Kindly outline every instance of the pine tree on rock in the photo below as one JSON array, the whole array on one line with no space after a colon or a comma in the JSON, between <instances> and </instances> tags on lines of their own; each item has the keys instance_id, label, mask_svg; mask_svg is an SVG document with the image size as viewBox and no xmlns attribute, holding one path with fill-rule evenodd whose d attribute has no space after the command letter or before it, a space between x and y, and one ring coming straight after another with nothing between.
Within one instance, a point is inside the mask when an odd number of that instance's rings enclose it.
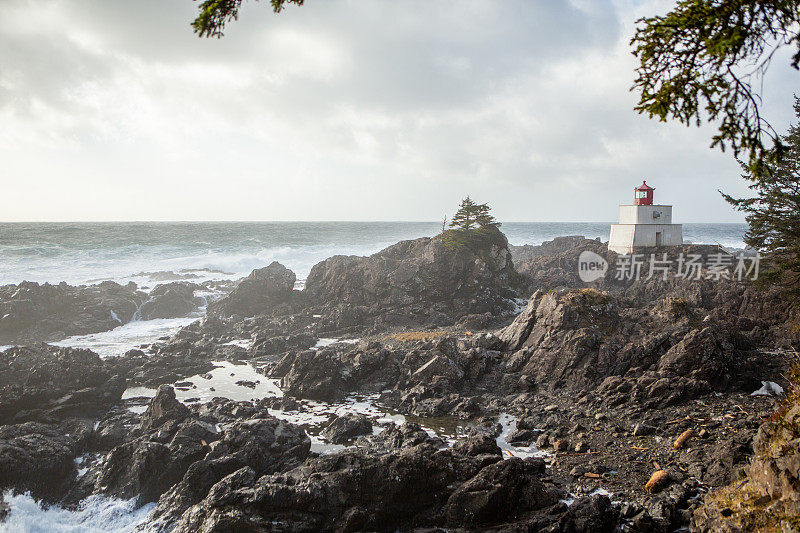
<instances>
[{"instance_id":1,"label":"pine tree on rock","mask_svg":"<svg viewBox=\"0 0 800 533\"><path fill-rule=\"evenodd\" d=\"M461 202L458 210L451 220L450 227L462 230L471 230L477 228L499 227L500 225L490 213L491 210L488 204L477 204L468 196Z\"/></svg>"},{"instance_id":2,"label":"pine tree on rock","mask_svg":"<svg viewBox=\"0 0 800 533\"><path fill-rule=\"evenodd\" d=\"M468 195L461 203L458 210L452 218L450 223L450 227L465 230L473 229L477 221L477 214L478 216L477 206Z\"/></svg>"},{"instance_id":3,"label":"pine tree on rock","mask_svg":"<svg viewBox=\"0 0 800 533\"><path fill-rule=\"evenodd\" d=\"M796 304L800 303L800 122L789 127L789 133L781 138L786 149L767 166L765 172L753 173L747 165L742 165L746 172L743 177L752 183L749 187L757 195L751 198L735 199L723 193L725 199L745 214L749 227L744 240L750 246L759 250L765 254L765 269L759 277L759 281L774 282L782 286L790 300ZM800 98L796 97L794 105L796 116L800 119Z\"/></svg>"}]
</instances>

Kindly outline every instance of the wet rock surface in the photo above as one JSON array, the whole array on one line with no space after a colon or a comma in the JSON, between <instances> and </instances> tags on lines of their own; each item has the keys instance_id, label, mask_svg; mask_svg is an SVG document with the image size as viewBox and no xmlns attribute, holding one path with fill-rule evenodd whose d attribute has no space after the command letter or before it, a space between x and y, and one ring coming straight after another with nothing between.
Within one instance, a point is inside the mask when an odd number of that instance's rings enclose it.
<instances>
[{"instance_id":1,"label":"wet rock surface","mask_svg":"<svg viewBox=\"0 0 800 533\"><path fill-rule=\"evenodd\" d=\"M24 422L29 420L52 421L74 416L91 416L104 412L119 401L126 387L126 380L95 353L89 350L57 347L42 345L9 348L0 354L0 423Z\"/></svg>"},{"instance_id":2,"label":"wet rock surface","mask_svg":"<svg viewBox=\"0 0 800 533\"><path fill-rule=\"evenodd\" d=\"M101 332L112 329L131 320L146 297L132 284L123 286L111 281L106 281L96 285L74 287L63 283L56 285L25 282L18 285L8 285L0 287L0 344L17 344L44 341L56 341L70 336Z\"/></svg>"},{"instance_id":3,"label":"wet rock surface","mask_svg":"<svg viewBox=\"0 0 800 533\"><path fill-rule=\"evenodd\" d=\"M201 286L193 283L181 282L173 282L156 286L149 294L149 298L141 306L138 311L138 319L147 320L173 318L189 316L206 302L202 297L195 297L195 292L202 290Z\"/></svg>"},{"instance_id":4,"label":"wet rock surface","mask_svg":"<svg viewBox=\"0 0 800 533\"><path fill-rule=\"evenodd\" d=\"M359 414L348 414L335 419L323 430L321 434L325 439L334 444L344 444L360 436L371 434L373 426L372 423L367 416Z\"/></svg>"}]
</instances>

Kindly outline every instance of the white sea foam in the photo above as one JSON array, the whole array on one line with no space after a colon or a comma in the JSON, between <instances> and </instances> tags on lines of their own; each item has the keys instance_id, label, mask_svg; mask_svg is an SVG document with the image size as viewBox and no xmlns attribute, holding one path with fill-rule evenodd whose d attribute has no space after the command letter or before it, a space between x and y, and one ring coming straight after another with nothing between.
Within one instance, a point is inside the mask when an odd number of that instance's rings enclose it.
<instances>
[{"instance_id":1,"label":"white sea foam","mask_svg":"<svg viewBox=\"0 0 800 533\"><path fill-rule=\"evenodd\" d=\"M136 509L136 500L122 500L98 496L91 496L82 502L79 509L72 511L56 506L44 508L29 495L14 495L6 494L6 500L10 508L10 512L5 522L0 523L0 533L118 533L131 532L144 521L155 506L154 502Z\"/></svg>"},{"instance_id":2,"label":"white sea foam","mask_svg":"<svg viewBox=\"0 0 800 533\"><path fill-rule=\"evenodd\" d=\"M69 347L91 349L103 357L114 357L123 355L128 350L138 348L143 345L147 345L160 338L174 334L181 328L197 320L198 316L172 319L160 319L144 321L133 321L108 331L87 335L74 336L50 344Z\"/></svg>"},{"instance_id":3,"label":"white sea foam","mask_svg":"<svg viewBox=\"0 0 800 533\"><path fill-rule=\"evenodd\" d=\"M368 255L400 240L435 235L442 227L436 223L388 223L268 223L262 224L210 223L18 224L0 224L0 285L28 281L77 284L114 280L124 283L131 281L150 287L168 281L162 274L160 281L152 274L171 272L190 281L237 279L276 260L295 271L300 287L314 264L336 254ZM510 243L538 245L557 236L577 235L608 240L610 223L505 223L502 228ZM687 242L711 244L719 243L730 248L743 248L744 224L690 224L684 224L684 237Z\"/></svg>"}]
</instances>

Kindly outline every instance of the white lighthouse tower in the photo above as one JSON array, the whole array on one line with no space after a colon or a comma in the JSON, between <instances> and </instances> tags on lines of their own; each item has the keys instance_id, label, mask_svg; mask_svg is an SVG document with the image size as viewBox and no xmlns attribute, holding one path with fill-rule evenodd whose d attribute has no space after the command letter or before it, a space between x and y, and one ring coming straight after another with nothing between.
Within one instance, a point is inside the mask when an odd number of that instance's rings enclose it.
<instances>
[{"instance_id":1,"label":"white lighthouse tower","mask_svg":"<svg viewBox=\"0 0 800 533\"><path fill-rule=\"evenodd\" d=\"M610 239L608 246L609 250L622 254L632 254L636 249L679 245L683 244L682 233L682 225L672 223L672 205L653 205L653 194L654 188L650 187L643 181L642 185L635 188L634 205L619 205L619 223L611 225Z\"/></svg>"}]
</instances>

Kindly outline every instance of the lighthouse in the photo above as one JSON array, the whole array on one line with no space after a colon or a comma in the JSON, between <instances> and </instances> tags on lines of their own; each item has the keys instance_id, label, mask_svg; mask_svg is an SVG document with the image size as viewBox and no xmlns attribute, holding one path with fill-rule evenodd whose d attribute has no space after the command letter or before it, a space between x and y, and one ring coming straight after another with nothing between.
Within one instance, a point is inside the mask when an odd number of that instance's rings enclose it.
<instances>
[{"instance_id":1,"label":"lighthouse","mask_svg":"<svg viewBox=\"0 0 800 533\"><path fill-rule=\"evenodd\" d=\"M682 225L672 223L672 205L657 205L653 204L654 189L644 182L634 189L634 205L619 205L619 223L611 225L610 239L608 246L609 250L622 254L633 254L638 249L679 245L683 244L682 233Z\"/></svg>"}]
</instances>

